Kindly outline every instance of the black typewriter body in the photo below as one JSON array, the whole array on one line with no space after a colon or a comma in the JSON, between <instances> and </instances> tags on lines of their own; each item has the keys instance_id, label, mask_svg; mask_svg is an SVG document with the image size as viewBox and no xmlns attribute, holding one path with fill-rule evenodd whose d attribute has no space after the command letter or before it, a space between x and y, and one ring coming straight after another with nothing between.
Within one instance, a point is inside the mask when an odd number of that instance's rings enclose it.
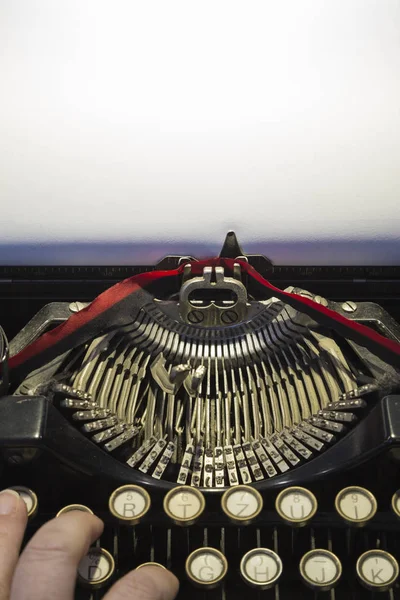
<instances>
[{"instance_id":1,"label":"black typewriter body","mask_svg":"<svg viewBox=\"0 0 400 600\"><path fill-rule=\"evenodd\" d=\"M360 346L313 325L275 299L256 298L239 272L228 278L221 272L194 278L187 269L177 289L159 296L146 312L114 332L103 332L51 362L50 367L36 369L13 382L12 372L0 400L0 435L2 487L24 486L36 492L39 512L28 524L27 539L45 522L69 504L84 504L103 519L106 526L99 545L110 552L115 562L115 578L144 563L156 562L172 570L181 581L180 598L235 599L245 597L280 599L324 597L337 598L400 598L399 581L386 582L384 569L394 568L372 554L362 579L360 556L375 549L400 562L400 517L395 495L400 488L400 372ZM152 269L137 267L0 267L0 318L12 356L92 302L97 295L123 279ZM400 267L280 267L259 256L245 258L273 285L311 299L400 343ZM109 499L114 490L129 483L143 487L151 497L151 508L137 524L119 522L109 510ZM185 561L196 549L209 547L217 549L227 558L228 575L214 586L200 584L187 576ZM282 559L282 575L270 586L250 585L243 575L242 557L258 547L271 550ZM193 486L205 499L205 509L194 523L179 525L164 508L165 496L178 485ZM238 485L248 485L262 496L262 510L249 522L233 518L221 500L226 491ZM299 565L309 551L323 549L340 560L341 576L332 586L323 562L314 583L302 576ZM309 520L292 507L292 521L279 510L276 498L291 487L303 490L318 502ZM348 519L340 506L340 493L347 488L354 488L343 506L365 500L374 503L371 517ZM94 589L77 586L76 598L101 598L109 587ZM224 245L222 256L243 258L243 252L232 239ZM173 268L189 257L170 257L162 262L161 269ZM246 315L237 308L237 297L247 289ZM153 440L142 458L131 459L149 438ZM182 290L186 283L190 298L183 309ZM209 330L224 330L222 337L207 338ZM175 313L180 300L182 323ZM130 409L132 418L127 425L123 419ZM217 463L218 449L222 448L222 463ZM261 337L253 337L260 329L268 331ZM108 418L108 426L94 424ZM181 338L174 348L174 333ZM269 347L274 355L266 360ZM212 296L218 287L219 300ZM99 406L89 405L98 398Z\"/></svg>"}]
</instances>

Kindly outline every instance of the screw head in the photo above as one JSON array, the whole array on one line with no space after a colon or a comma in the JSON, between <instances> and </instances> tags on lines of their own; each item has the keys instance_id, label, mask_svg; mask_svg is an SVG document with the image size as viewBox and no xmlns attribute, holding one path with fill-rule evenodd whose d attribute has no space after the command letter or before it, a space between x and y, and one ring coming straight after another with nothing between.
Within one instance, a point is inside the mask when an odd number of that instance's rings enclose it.
<instances>
[{"instance_id":1,"label":"screw head","mask_svg":"<svg viewBox=\"0 0 400 600\"><path fill-rule=\"evenodd\" d=\"M189 322L193 324L197 324L201 323L204 319L204 314L202 311L196 310L192 310L192 311L188 313L187 318Z\"/></svg>"},{"instance_id":2,"label":"screw head","mask_svg":"<svg viewBox=\"0 0 400 600\"><path fill-rule=\"evenodd\" d=\"M70 303L69 308L70 312L75 313L79 312L80 311L87 306L87 303L83 303L78 301L73 301L75 302Z\"/></svg>"},{"instance_id":3,"label":"screw head","mask_svg":"<svg viewBox=\"0 0 400 600\"><path fill-rule=\"evenodd\" d=\"M314 297L314 301L319 304L325 307L329 306L328 305L328 302L326 298L322 297L319 295L318 295Z\"/></svg>"},{"instance_id":4,"label":"screw head","mask_svg":"<svg viewBox=\"0 0 400 600\"><path fill-rule=\"evenodd\" d=\"M351 313L355 312L357 309L357 305L355 302L351 301L347 301L342 304L342 310L346 312Z\"/></svg>"},{"instance_id":5,"label":"screw head","mask_svg":"<svg viewBox=\"0 0 400 600\"><path fill-rule=\"evenodd\" d=\"M20 465L24 463L24 457L21 455L23 454L16 454L12 455L7 458L7 462L12 465Z\"/></svg>"},{"instance_id":6,"label":"screw head","mask_svg":"<svg viewBox=\"0 0 400 600\"><path fill-rule=\"evenodd\" d=\"M225 324L231 324L236 322L238 318L238 316L236 312L232 310L225 310L221 315L221 321Z\"/></svg>"}]
</instances>

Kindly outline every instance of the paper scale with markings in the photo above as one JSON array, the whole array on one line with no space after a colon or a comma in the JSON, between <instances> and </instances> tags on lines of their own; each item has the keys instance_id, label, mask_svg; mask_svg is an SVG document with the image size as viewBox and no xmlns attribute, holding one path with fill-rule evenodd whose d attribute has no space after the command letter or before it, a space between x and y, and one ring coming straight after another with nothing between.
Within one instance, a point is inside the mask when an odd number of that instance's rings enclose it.
<instances>
[{"instance_id":1,"label":"paper scale with markings","mask_svg":"<svg viewBox=\"0 0 400 600\"><path fill-rule=\"evenodd\" d=\"M346 439L367 420L378 401L399 385L398 370L361 345L360 334L353 333L349 315L341 306L296 287L272 293L233 239L223 247L222 258L199 262L183 258L180 268L141 275L116 286L113 300L100 297L55 330L40 336L29 346L21 335L13 341L14 356L10 363L15 395L44 396L51 400L65 421L79 432L79 438L98 448L103 471L122 483L157 484L162 490L177 484L222 491L226 487L252 484L261 489L316 479L328 459L332 470L338 470L346 453ZM386 334L390 336L391 319L387 316ZM340 333L345 320L348 336ZM380 310L380 322L385 323L385 314ZM331 315L339 315L336 324Z\"/></svg>"}]
</instances>

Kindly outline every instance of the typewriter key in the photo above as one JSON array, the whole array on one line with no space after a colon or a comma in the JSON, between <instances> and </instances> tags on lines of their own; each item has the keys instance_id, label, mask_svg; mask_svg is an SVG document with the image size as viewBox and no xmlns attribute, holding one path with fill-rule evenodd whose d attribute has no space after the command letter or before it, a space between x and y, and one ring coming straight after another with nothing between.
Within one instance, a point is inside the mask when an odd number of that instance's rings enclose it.
<instances>
[{"instance_id":1,"label":"typewriter key","mask_svg":"<svg viewBox=\"0 0 400 600\"><path fill-rule=\"evenodd\" d=\"M316 591L326 591L331 589L336 585L340 578L342 573L342 568L340 560L330 551L323 549L316 549L308 552L303 556L300 562L299 568L301 576L307 585Z\"/></svg>"},{"instance_id":2,"label":"typewriter key","mask_svg":"<svg viewBox=\"0 0 400 600\"><path fill-rule=\"evenodd\" d=\"M24 501L26 505L28 518L32 518L36 515L38 508L38 499L35 493L30 489L26 487L22 486L14 486L9 488L16 491Z\"/></svg>"},{"instance_id":3,"label":"typewriter key","mask_svg":"<svg viewBox=\"0 0 400 600\"><path fill-rule=\"evenodd\" d=\"M392 495L391 506L393 511L395 515L399 518L400 518L400 490L397 490L393 496Z\"/></svg>"},{"instance_id":4,"label":"typewriter key","mask_svg":"<svg viewBox=\"0 0 400 600\"><path fill-rule=\"evenodd\" d=\"M94 515L93 511L89 508L83 505L79 504L72 504L64 507L57 513L56 517L60 517L59 516L68 512L76 510L88 513Z\"/></svg>"},{"instance_id":5,"label":"typewriter key","mask_svg":"<svg viewBox=\"0 0 400 600\"><path fill-rule=\"evenodd\" d=\"M175 524L188 526L193 524L201 515L205 508L205 499L203 494L197 489L190 486L179 486L169 491L165 496L163 504L165 513L173 520Z\"/></svg>"},{"instance_id":6,"label":"typewriter key","mask_svg":"<svg viewBox=\"0 0 400 600\"><path fill-rule=\"evenodd\" d=\"M80 562L78 566L78 582L84 586L93 589L99 588L107 584L113 575L115 570L115 563L111 554L105 549L98 547L92 547Z\"/></svg>"},{"instance_id":7,"label":"typewriter key","mask_svg":"<svg viewBox=\"0 0 400 600\"><path fill-rule=\"evenodd\" d=\"M227 573L228 569L228 565L226 557L217 549L209 547L203 547L192 552L187 559L185 566L186 573L191 582L197 586L205 588L206 587L211 588L217 585L223 580Z\"/></svg>"},{"instance_id":8,"label":"typewriter key","mask_svg":"<svg viewBox=\"0 0 400 600\"><path fill-rule=\"evenodd\" d=\"M279 493L276 499L275 507L280 517L287 523L296 527L301 527L306 525L316 513L318 506L317 499L311 491L301 487L289 487Z\"/></svg>"},{"instance_id":9,"label":"typewriter key","mask_svg":"<svg viewBox=\"0 0 400 600\"><path fill-rule=\"evenodd\" d=\"M240 564L240 573L243 580L248 584L261 590L265 590L276 584L282 573L282 562L279 556L271 550L266 548L255 548L246 553L243 557Z\"/></svg>"},{"instance_id":10,"label":"typewriter key","mask_svg":"<svg viewBox=\"0 0 400 600\"><path fill-rule=\"evenodd\" d=\"M379 549L373 549L362 554L358 559L356 565L356 569L357 575L362 585L371 591L388 591L394 584L399 575L399 566L395 558L387 552Z\"/></svg>"},{"instance_id":11,"label":"typewriter key","mask_svg":"<svg viewBox=\"0 0 400 600\"><path fill-rule=\"evenodd\" d=\"M341 490L337 495L335 499L335 507L337 512L341 518L351 525L358 527L364 526L367 522L373 518L377 510L377 503L373 494L364 488L356 486L351 486Z\"/></svg>"},{"instance_id":12,"label":"typewriter key","mask_svg":"<svg viewBox=\"0 0 400 600\"><path fill-rule=\"evenodd\" d=\"M258 516L263 507L263 499L260 493L252 487L245 485L238 485L227 490L223 495L221 499L221 506L224 513L228 516L230 520L238 524L239 523L243 525L248 524Z\"/></svg>"},{"instance_id":13,"label":"typewriter key","mask_svg":"<svg viewBox=\"0 0 400 600\"><path fill-rule=\"evenodd\" d=\"M159 563L155 562L145 562L147 563L143 563L137 566L136 569L137 570L143 567L153 566L154 567L158 567L163 569L166 570L166 567Z\"/></svg>"},{"instance_id":14,"label":"typewriter key","mask_svg":"<svg viewBox=\"0 0 400 600\"><path fill-rule=\"evenodd\" d=\"M118 488L111 494L109 501L109 509L113 516L118 519L118 521L124 524L133 525L137 524L149 510L151 505L151 500L147 491L140 486L127 484Z\"/></svg>"}]
</instances>

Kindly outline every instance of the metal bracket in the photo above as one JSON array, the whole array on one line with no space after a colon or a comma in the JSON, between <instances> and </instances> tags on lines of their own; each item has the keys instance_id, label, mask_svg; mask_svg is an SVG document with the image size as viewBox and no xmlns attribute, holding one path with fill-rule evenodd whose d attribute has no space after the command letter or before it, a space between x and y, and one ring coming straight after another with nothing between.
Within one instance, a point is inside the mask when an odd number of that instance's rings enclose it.
<instances>
[{"instance_id":1,"label":"metal bracket","mask_svg":"<svg viewBox=\"0 0 400 600\"><path fill-rule=\"evenodd\" d=\"M235 269L236 278L224 277L224 267L214 267L208 266L203 269L203 276L185 280L182 285L179 298L179 304L180 316L184 322L202 327L227 326L236 324L245 318L249 307L246 289L240 279L240 265L236 264ZM223 300L219 303L214 297L220 291L231 292L232 300ZM195 293L208 292L213 292L209 300L194 299ZM211 279L215 272L215 282Z\"/></svg>"}]
</instances>

